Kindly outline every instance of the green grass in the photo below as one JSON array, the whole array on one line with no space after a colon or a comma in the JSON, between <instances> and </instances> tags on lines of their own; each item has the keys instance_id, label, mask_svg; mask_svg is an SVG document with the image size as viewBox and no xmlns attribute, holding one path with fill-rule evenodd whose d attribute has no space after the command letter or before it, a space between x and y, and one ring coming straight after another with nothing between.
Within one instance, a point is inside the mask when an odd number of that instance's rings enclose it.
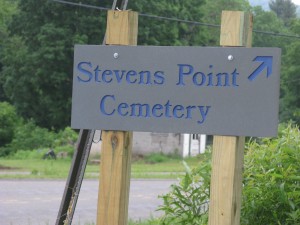
<instances>
[{"instance_id":1,"label":"green grass","mask_svg":"<svg viewBox=\"0 0 300 225\"><path fill-rule=\"evenodd\" d=\"M5 167L9 167L12 169L4 169L9 173L5 174L0 174L0 178L33 178L48 179L67 178L71 163L71 160L53 160L31 159L0 159L0 165Z\"/></svg>"},{"instance_id":2,"label":"green grass","mask_svg":"<svg viewBox=\"0 0 300 225\"><path fill-rule=\"evenodd\" d=\"M137 221L129 220L128 225L159 225L160 223L159 224L159 219L149 218L151 219L145 220L141 220Z\"/></svg>"},{"instance_id":3,"label":"green grass","mask_svg":"<svg viewBox=\"0 0 300 225\"><path fill-rule=\"evenodd\" d=\"M136 221L136 220L129 219L128 224L129 225L159 225L160 223L159 224L159 219L151 218L147 220L140 220ZM86 222L82 225L95 225L95 223L91 222Z\"/></svg>"},{"instance_id":4,"label":"green grass","mask_svg":"<svg viewBox=\"0 0 300 225\"><path fill-rule=\"evenodd\" d=\"M24 179L66 179L68 175L70 169L71 163L71 159L46 160L38 159L10 159L0 158L0 167L8 167L11 169L4 169L8 173L3 173L3 169L0 170L0 179L8 178L13 179L13 178ZM165 162L150 164L146 163L142 161L133 162L131 169L132 173L131 178L142 178L149 179L153 178L160 179L171 179L178 178L185 170L181 159L169 159ZM98 178L99 174L100 166L88 164L85 173L85 178ZM200 161L198 158L189 158L185 159L188 163L192 167L196 166Z\"/></svg>"}]
</instances>

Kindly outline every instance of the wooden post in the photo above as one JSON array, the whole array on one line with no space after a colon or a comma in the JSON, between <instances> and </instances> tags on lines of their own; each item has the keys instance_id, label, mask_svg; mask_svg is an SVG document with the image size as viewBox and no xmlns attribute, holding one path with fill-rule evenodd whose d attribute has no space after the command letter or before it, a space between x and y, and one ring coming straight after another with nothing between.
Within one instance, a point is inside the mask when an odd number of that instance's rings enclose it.
<instances>
[{"instance_id":1,"label":"wooden post","mask_svg":"<svg viewBox=\"0 0 300 225\"><path fill-rule=\"evenodd\" d=\"M102 131L102 142L99 191L98 199L97 220L97 225L126 225L128 221L128 208L130 181L131 163L132 141L132 132L118 131ZM107 22L106 44L117 45L137 45L137 35L138 13L131 11L108 11Z\"/></svg>"},{"instance_id":2,"label":"wooden post","mask_svg":"<svg viewBox=\"0 0 300 225\"><path fill-rule=\"evenodd\" d=\"M241 200L242 188L242 177L245 137L214 136L212 162L212 170L210 194L209 219L209 225L239 225L240 223ZM244 46L251 47L252 37L252 16L249 14L244 12L222 11L222 18L220 44L222 46Z\"/></svg>"}]
</instances>

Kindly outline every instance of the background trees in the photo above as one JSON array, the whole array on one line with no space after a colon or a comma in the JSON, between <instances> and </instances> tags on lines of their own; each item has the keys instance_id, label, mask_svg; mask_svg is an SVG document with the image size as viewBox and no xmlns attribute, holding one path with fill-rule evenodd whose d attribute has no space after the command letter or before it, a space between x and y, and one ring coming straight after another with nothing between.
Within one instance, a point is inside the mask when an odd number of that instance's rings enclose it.
<instances>
[{"instance_id":1,"label":"background trees","mask_svg":"<svg viewBox=\"0 0 300 225\"><path fill-rule=\"evenodd\" d=\"M16 1L2 0L0 0L0 58L3 51L3 49L2 47L8 35L7 26L9 23L13 14L17 11L17 6ZM3 87L0 82L0 101L4 101L8 99L4 93ZM0 59L0 72L3 65ZM0 78L1 80L1 76Z\"/></svg>"},{"instance_id":2,"label":"background trees","mask_svg":"<svg viewBox=\"0 0 300 225\"><path fill-rule=\"evenodd\" d=\"M297 8L295 4L290 0L270 0L269 5L270 9L275 12L278 17L282 19L286 26L287 25L288 25L291 19L296 18L296 10Z\"/></svg>"},{"instance_id":3,"label":"background trees","mask_svg":"<svg viewBox=\"0 0 300 225\"><path fill-rule=\"evenodd\" d=\"M70 123L70 115L71 93L73 50L74 44L86 43L89 44L100 44L103 36L105 20L105 13L80 7L72 7L49 1L43 1L39 3L33 0L20 0L18 5L19 13L14 16L12 22L9 27L9 37L3 47L3 66L1 74L1 82L6 95L15 106L19 114L26 118L34 118L37 124L44 127L49 128L61 129ZM93 5L97 5L99 1L91 0L88 2Z\"/></svg>"},{"instance_id":4,"label":"background trees","mask_svg":"<svg viewBox=\"0 0 300 225\"><path fill-rule=\"evenodd\" d=\"M141 45L159 45L163 46L178 45L200 45L206 42L206 38L204 32L202 32L201 27L189 24L171 21L167 21L155 18L139 16L139 21L138 44ZM205 2L204 0L191 0L185 1L175 0L169 1L163 0L165 1L129 1L128 8L132 9L138 12L141 12L145 14L156 15L173 18L178 18L191 21L203 21L204 13L203 7Z\"/></svg>"},{"instance_id":5,"label":"background trees","mask_svg":"<svg viewBox=\"0 0 300 225\"><path fill-rule=\"evenodd\" d=\"M13 106L12 106L6 102L0 102L0 125L1 123L0 130L0 147L2 147L11 142L13 138L14 133L14 129L18 120L16 112Z\"/></svg>"},{"instance_id":6,"label":"background trees","mask_svg":"<svg viewBox=\"0 0 300 225\"><path fill-rule=\"evenodd\" d=\"M285 121L288 120L292 120L299 124L300 124L300 98L299 94L300 86L300 66L299 62L300 56L300 40L298 40L291 42L288 47L286 53L284 57L284 61L282 73L282 82L283 96L281 100L282 102L282 106L280 110L281 120ZM294 20L291 26L291 29L295 34L300 35L300 20Z\"/></svg>"}]
</instances>

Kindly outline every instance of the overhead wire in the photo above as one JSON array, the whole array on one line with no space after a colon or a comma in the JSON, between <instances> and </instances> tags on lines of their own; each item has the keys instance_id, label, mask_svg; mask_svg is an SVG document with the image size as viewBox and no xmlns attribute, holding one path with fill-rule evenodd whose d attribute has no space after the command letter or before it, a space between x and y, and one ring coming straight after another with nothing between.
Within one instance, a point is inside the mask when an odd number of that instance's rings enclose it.
<instances>
[{"instance_id":1,"label":"overhead wire","mask_svg":"<svg viewBox=\"0 0 300 225\"><path fill-rule=\"evenodd\" d=\"M109 8L103 7L90 5L81 3L81 2L79 3L71 2L63 0L50 0L50 1L59 3L64 4L75 6L78 6L88 8L101 10L106 11L111 9Z\"/></svg>"},{"instance_id":2,"label":"overhead wire","mask_svg":"<svg viewBox=\"0 0 300 225\"><path fill-rule=\"evenodd\" d=\"M221 25L217 24L204 23L202 22L188 20L176 18L161 16L154 15L143 13L139 13L140 16L162 20L166 20L170 21L183 23L190 24L198 26L203 26L217 28L221 27ZM80 3L71 2L64 0L50 0L50 1L59 3L64 4L82 7L106 11L110 10L110 8L103 7ZM300 36L296 35L286 34L268 31L253 30L253 32L259 34L275 36L289 38L293 38L300 39Z\"/></svg>"}]
</instances>

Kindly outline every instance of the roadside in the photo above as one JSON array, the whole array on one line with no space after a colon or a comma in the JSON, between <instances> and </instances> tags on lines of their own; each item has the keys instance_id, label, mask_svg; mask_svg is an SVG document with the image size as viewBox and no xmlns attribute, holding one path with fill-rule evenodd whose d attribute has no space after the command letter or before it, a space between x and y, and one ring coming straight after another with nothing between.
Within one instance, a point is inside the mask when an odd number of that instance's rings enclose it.
<instances>
[{"instance_id":1,"label":"roadside","mask_svg":"<svg viewBox=\"0 0 300 225\"><path fill-rule=\"evenodd\" d=\"M71 164L71 159L44 160L40 159L14 159L0 158L0 179L62 179L66 180L68 176ZM131 172L131 177L134 178L157 179L175 179L184 174L185 168L182 162L182 159L170 159L168 158L164 161L160 162L155 162L151 163L143 161L136 161L132 163ZM88 163L85 173L85 178L93 178L91 179L99 178L100 165L98 164ZM194 167L202 160L195 157L185 159L190 167Z\"/></svg>"},{"instance_id":2,"label":"roadside","mask_svg":"<svg viewBox=\"0 0 300 225\"><path fill-rule=\"evenodd\" d=\"M55 224L56 217L59 209L61 199L64 189L65 181L61 180L0 180L0 211L1 225L34 225ZM162 214L156 211L157 208L163 201L156 196L166 193L170 190L170 185L176 183L176 180L161 180L153 179L149 180L141 179L132 179L130 188L129 211L129 218L136 220L150 218L151 216L156 217ZM83 225L95 222L96 218L96 213L98 193L98 188L99 182L95 179L85 179L83 182L76 209L74 216L73 224Z\"/></svg>"}]
</instances>

